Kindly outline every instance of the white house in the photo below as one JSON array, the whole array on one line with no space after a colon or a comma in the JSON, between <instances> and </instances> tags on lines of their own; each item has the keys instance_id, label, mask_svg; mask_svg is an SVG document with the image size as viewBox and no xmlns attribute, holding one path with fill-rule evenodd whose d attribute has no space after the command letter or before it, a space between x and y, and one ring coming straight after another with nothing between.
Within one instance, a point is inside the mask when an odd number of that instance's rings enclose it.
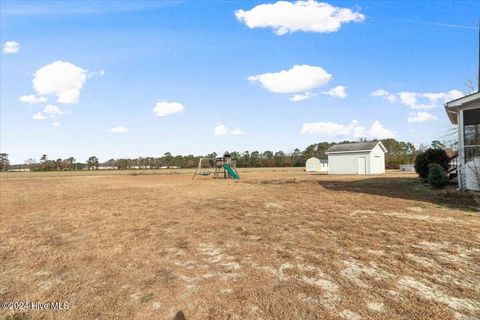
<instances>
[{"instance_id":1,"label":"white house","mask_svg":"<svg viewBox=\"0 0 480 320\"><path fill-rule=\"evenodd\" d=\"M324 158L323 159L319 159L315 157L312 157L306 160L306 172L328 172L328 160Z\"/></svg>"},{"instance_id":2,"label":"white house","mask_svg":"<svg viewBox=\"0 0 480 320\"><path fill-rule=\"evenodd\" d=\"M383 144L379 141L374 142L356 143L338 144L333 146L327 150L329 171L330 174L381 174L385 173L385 154L387 151Z\"/></svg>"},{"instance_id":3,"label":"white house","mask_svg":"<svg viewBox=\"0 0 480 320\"><path fill-rule=\"evenodd\" d=\"M458 136L458 161L456 161L459 189L462 190L469 190L480 191L480 92L477 92L446 103L445 108L451 123L457 126Z\"/></svg>"}]
</instances>

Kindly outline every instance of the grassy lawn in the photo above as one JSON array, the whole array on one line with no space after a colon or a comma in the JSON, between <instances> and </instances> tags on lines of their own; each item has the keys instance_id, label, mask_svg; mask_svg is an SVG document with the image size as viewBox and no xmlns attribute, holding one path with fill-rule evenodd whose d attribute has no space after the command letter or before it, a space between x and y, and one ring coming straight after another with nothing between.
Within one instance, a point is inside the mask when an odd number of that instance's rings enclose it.
<instances>
[{"instance_id":1,"label":"grassy lawn","mask_svg":"<svg viewBox=\"0 0 480 320\"><path fill-rule=\"evenodd\" d=\"M301 168L292 170L276 169L240 169L241 181L217 180L207 177L191 180L192 170L161 170L162 174L142 171L10 173L0 175L0 301L69 302L68 310L0 310L0 315L6 319L13 316L25 319L171 319L181 310L187 319L477 319L480 314L480 217L476 208L480 206L479 195L458 193L453 185L446 190L433 190L410 174L390 172L382 176L348 176L306 175Z\"/></svg>"}]
</instances>

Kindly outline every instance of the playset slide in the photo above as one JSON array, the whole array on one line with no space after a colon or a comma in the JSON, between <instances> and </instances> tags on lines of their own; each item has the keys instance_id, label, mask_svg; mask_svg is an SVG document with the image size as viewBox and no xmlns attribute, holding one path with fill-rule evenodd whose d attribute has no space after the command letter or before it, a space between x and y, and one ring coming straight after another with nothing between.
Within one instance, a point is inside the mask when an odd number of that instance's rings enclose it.
<instances>
[{"instance_id":1,"label":"playset slide","mask_svg":"<svg viewBox=\"0 0 480 320\"><path fill-rule=\"evenodd\" d=\"M237 173L233 170L229 164L224 164L224 168L228 173L230 175L232 179L238 179L240 178Z\"/></svg>"}]
</instances>

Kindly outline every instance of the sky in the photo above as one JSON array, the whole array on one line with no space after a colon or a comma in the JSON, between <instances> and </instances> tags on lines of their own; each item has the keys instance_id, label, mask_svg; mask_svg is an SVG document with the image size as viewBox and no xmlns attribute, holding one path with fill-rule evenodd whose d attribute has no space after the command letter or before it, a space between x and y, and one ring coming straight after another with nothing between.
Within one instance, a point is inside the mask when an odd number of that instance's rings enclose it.
<instances>
[{"instance_id":1,"label":"sky","mask_svg":"<svg viewBox=\"0 0 480 320\"><path fill-rule=\"evenodd\" d=\"M22 163L28 158L39 159L43 153L53 159L73 156L80 162L95 154L102 161L119 157L160 156L165 153L198 155L226 151L282 150L288 152L323 141L393 138L418 144L428 144L433 140L448 140L451 127L443 107L444 102L468 93L468 80L477 83L479 2L473 1L270 1L206 1L1 1L0 14L0 151L9 153L11 163Z\"/></svg>"}]
</instances>

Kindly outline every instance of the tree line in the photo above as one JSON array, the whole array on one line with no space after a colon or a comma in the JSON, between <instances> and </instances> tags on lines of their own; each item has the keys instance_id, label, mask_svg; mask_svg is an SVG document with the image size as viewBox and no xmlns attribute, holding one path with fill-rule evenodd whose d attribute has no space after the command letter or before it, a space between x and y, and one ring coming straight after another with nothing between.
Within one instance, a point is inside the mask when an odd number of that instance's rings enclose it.
<instances>
[{"instance_id":1,"label":"tree line","mask_svg":"<svg viewBox=\"0 0 480 320\"><path fill-rule=\"evenodd\" d=\"M29 169L33 171L56 171L109 169L140 169L181 168L195 168L201 158L209 158L216 157L217 153L211 153L204 156L183 155L173 155L168 152L160 157L145 157L112 159L102 162L95 156L91 156L83 162L79 162L73 156L66 159L59 158L55 160L51 159L45 154L40 157L40 162L33 159L26 160L24 164L10 165L8 159L8 154L1 153L1 170L14 169ZM237 167L301 167L305 165L305 161L310 157L325 158L325 153L329 148L338 143L324 142L311 144L302 151L297 148L292 152L276 151L247 151L241 152L235 151L229 153L236 161ZM411 142L404 142L393 139L383 139L382 142L388 151L386 155L386 168L398 168L400 164L414 163L416 156L429 146L421 145L417 148ZM444 144L436 140L431 143L432 148L445 148ZM342 143L348 143L356 141L343 141ZM367 142L363 139L355 142Z\"/></svg>"}]
</instances>

